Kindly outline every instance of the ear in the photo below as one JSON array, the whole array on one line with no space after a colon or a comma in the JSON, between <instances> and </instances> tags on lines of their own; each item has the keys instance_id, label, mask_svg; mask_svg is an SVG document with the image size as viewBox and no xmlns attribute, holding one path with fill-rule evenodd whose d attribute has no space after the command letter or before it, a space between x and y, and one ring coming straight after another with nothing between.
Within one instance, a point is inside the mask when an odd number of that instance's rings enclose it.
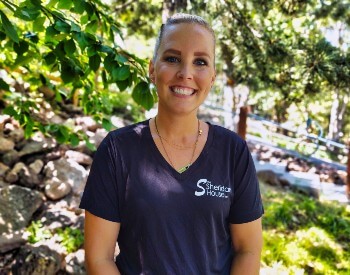
<instances>
[{"instance_id":1,"label":"ear","mask_svg":"<svg viewBox=\"0 0 350 275\"><path fill-rule=\"evenodd\" d=\"M155 80L154 71L155 70L153 60L150 60L149 65L149 77L152 83L154 83Z\"/></svg>"},{"instance_id":2,"label":"ear","mask_svg":"<svg viewBox=\"0 0 350 275\"><path fill-rule=\"evenodd\" d=\"M211 79L211 85L212 87L214 83L216 78L216 71L214 71L214 73Z\"/></svg>"}]
</instances>

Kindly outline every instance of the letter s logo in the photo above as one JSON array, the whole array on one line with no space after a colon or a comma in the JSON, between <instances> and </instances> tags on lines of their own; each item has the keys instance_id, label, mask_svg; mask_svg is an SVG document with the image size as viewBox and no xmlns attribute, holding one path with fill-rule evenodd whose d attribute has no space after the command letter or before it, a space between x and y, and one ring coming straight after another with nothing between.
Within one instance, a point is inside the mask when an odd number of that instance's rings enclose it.
<instances>
[{"instance_id":1,"label":"letter s logo","mask_svg":"<svg viewBox=\"0 0 350 275\"><path fill-rule=\"evenodd\" d=\"M202 185L201 187L201 184L205 184L207 181L207 179L200 179L197 183L197 187L201 189L203 191L195 191L195 195L197 196L201 196L204 195L205 191L205 189Z\"/></svg>"}]
</instances>

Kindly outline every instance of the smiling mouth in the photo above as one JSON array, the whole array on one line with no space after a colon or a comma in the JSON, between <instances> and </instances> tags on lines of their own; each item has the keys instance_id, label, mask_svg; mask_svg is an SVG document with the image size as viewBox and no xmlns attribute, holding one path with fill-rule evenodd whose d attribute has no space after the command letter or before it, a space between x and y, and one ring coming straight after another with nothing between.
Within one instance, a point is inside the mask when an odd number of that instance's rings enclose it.
<instances>
[{"instance_id":1,"label":"smiling mouth","mask_svg":"<svg viewBox=\"0 0 350 275\"><path fill-rule=\"evenodd\" d=\"M170 87L171 91L175 93L180 95L184 95L188 96L192 95L197 91L195 90L190 88L178 87Z\"/></svg>"}]
</instances>

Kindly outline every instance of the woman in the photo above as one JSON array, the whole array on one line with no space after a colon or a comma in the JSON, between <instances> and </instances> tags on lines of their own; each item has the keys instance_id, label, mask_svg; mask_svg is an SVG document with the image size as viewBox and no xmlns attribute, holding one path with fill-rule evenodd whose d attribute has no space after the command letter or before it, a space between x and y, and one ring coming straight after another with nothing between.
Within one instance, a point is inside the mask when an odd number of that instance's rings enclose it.
<instances>
[{"instance_id":1,"label":"woman","mask_svg":"<svg viewBox=\"0 0 350 275\"><path fill-rule=\"evenodd\" d=\"M165 274L258 274L262 241L261 218L263 211L254 165L246 144L234 132L197 120L197 111L207 96L215 80L215 37L211 28L201 17L177 13L162 27L155 49L154 57L149 66L149 75L157 90L159 98L158 113L155 118L111 132L98 147L80 206L86 210L85 231L85 247L88 272L92 274ZM121 250L114 263L113 257L116 240Z\"/></svg>"}]
</instances>

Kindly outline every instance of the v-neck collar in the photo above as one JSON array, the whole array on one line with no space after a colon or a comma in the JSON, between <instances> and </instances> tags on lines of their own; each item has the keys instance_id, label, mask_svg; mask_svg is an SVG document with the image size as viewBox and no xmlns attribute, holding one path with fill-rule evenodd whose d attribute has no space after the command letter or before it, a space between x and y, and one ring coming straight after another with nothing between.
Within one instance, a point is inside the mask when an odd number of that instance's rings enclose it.
<instances>
[{"instance_id":1,"label":"v-neck collar","mask_svg":"<svg viewBox=\"0 0 350 275\"><path fill-rule=\"evenodd\" d=\"M170 174L175 178L180 179L178 180L183 180L189 177L190 176L197 170L201 167L201 164L208 153L208 151L212 143L214 134L213 127L209 122L205 122L207 123L209 127L207 139L205 144L203 148L198 157L187 170L181 173L178 172L164 157L161 153L156 145L151 133L150 126L150 120L147 121L148 127L146 128L148 128L146 132L148 137L153 141L149 142L151 143L152 148L151 148L154 153L154 155L159 164L160 165Z\"/></svg>"}]
</instances>

